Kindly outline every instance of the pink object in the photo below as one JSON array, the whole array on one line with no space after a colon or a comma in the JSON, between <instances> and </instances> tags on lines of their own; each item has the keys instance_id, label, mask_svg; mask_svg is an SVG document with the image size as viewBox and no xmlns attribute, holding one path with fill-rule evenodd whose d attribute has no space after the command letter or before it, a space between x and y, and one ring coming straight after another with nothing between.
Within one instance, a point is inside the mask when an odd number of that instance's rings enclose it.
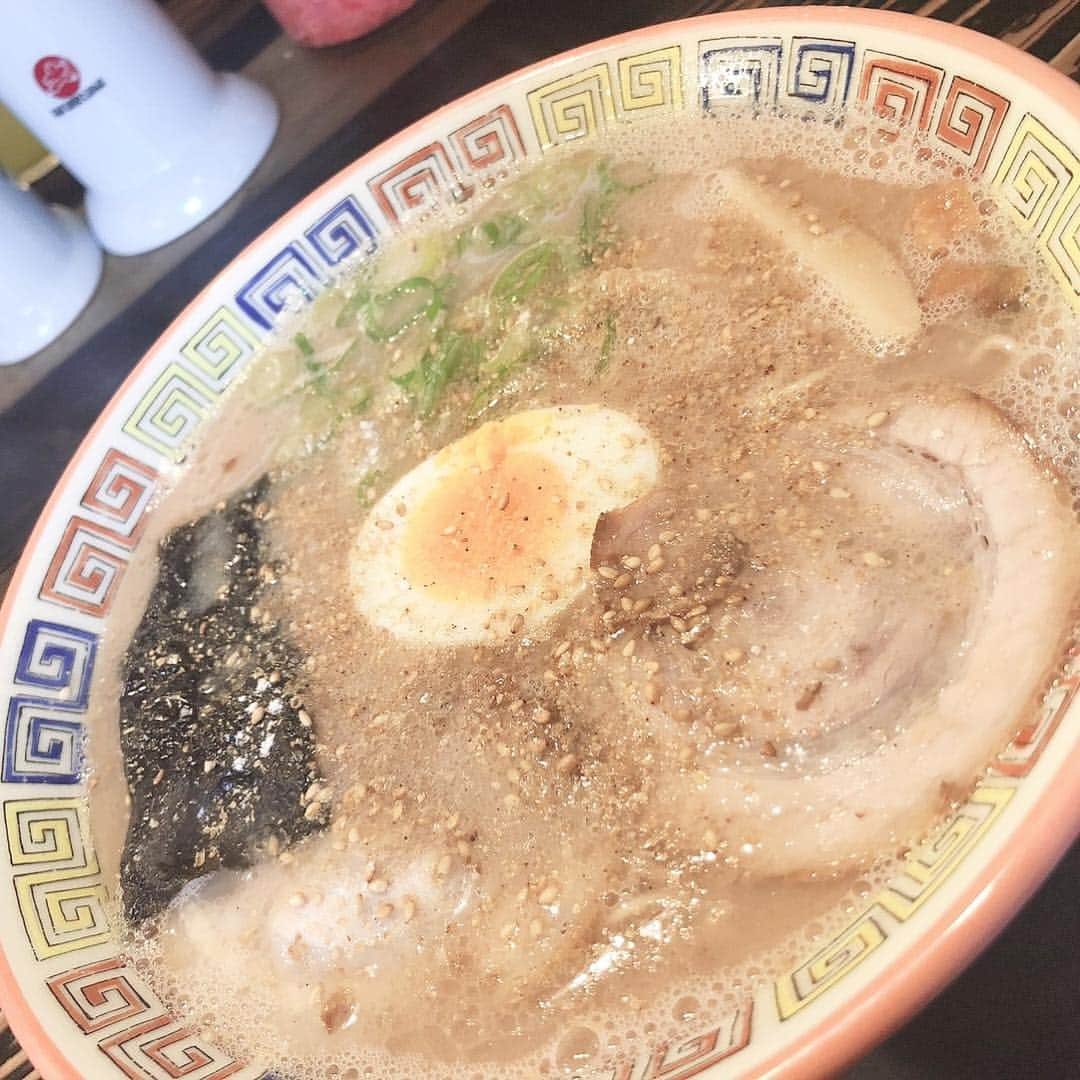
<instances>
[{"instance_id":1,"label":"pink object","mask_svg":"<svg viewBox=\"0 0 1080 1080\"><path fill-rule=\"evenodd\" d=\"M365 35L413 5L416 0L265 0L266 5L288 34L302 44L310 46L325 46L343 42Z\"/></svg>"}]
</instances>

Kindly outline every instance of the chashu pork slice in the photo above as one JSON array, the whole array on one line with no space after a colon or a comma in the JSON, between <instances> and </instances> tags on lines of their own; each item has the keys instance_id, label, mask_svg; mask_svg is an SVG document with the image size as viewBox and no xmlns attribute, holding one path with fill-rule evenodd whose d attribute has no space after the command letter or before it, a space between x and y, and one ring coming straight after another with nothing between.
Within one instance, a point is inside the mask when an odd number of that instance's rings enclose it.
<instances>
[{"instance_id":1,"label":"chashu pork slice","mask_svg":"<svg viewBox=\"0 0 1080 1080\"><path fill-rule=\"evenodd\" d=\"M832 417L836 459L828 464L849 497L833 501L832 532L874 541L887 560L854 545L808 544L799 533L770 537L760 522L734 538L718 532L712 546L732 554L720 579L746 598L733 619L721 596L692 595L706 621L677 634L657 597L657 623L639 630L640 641L613 686L628 708L628 720L660 733L668 747L692 746L692 764L669 776L656 808L666 819L679 820L688 846L711 831L751 870L771 875L856 866L917 840L950 798L966 792L993 755L1022 724L1060 662L1080 591L1080 537L1063 486L995 407L973 396L913 399L867 439L841 417ZM644 504L602 524L615 550L643 548L660 529L680 536L666 551L694 542L692 569L710 550L668 507L650 517ZM791 511L809 520L829 511L815 494ZM632 669L645 665L660 693L655 701ZM791 456L800 455L799 433L792 433ZM596 562L610 558L594 547Z\"/></svg>"},{"instance_id":2,"label":"chashu pork slice","mask_svg":"<svg viewBox=\"0 0 1080 1080\"><path fill-rule=\"evenodd\" d=\"M913 404L899 412L881 436L883 441L915 452L961 487L977 515L981 535L974 547L978 587L961 647L953 653L936 692L914 700L887 742L867 752L853 731L851 753L845 753L844 739L833 739L829 754L801 771L776 770L745 776L734 770L717 775L709 782L709 800L724 816L726 830L759 848L759 868L781 873L827 863L869 858L885 845L911 842L928 823L926 814L940 808L942 790L967 790L993 754L1024 721L1060 660L1064 642L1071 629L1080 579L1080 535L1061 488L998 410L974 398L943 405ZM901 672L910 672L913 642L908 640ZM924 662L935 667L937 658L928 654Z\"/></svg>"}]
</instances>

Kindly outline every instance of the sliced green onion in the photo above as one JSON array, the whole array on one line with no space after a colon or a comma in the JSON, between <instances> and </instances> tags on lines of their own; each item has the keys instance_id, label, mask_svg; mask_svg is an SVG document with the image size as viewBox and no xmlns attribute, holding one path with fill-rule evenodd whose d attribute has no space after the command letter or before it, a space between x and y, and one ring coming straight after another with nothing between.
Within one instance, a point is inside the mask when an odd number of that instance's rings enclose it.
<instances>
[{"instance_id":1,"label":"sliced green onion","mask_svg":"<svg viewBox=\"0 0 1080 1080\"><path fill-rule=\"evenodd\" d=\"M594 374L599 375L606 371L609 366L616 339L616 322L614 313L610 312L606 315L604 337L601 345L600 354L594 369Z\"/></svg>"},{"instance_id":2,"label":"sliced green onion","mask_svg":"<svg viewBox=\"0 0 1080 1080\"><path fill-rule=\"evenodd\" d=\"M441 290L429 278L415 277L405 280L386 292L372 297L366 308L365 329L371 339L378 342L386 342L392 340L410 326L424 317L432 321L444 306Z\"/></svg>"},{"instance_id":3,"label":"sliced green onion","mask_svg":"<svg viewBox=\"0 0 1080 1080\"><path fill-rule=\"evenodd\" d=\"M365 473L358 482L357 491L359 501L362 507L368 508L375 502L378 496L378 490L383 484L385 480L385 475L382 470L372 469Z\"/></svg>"},{"instance_id":4,"label":"sliced green onion","mask_svg":"<svg viewBox=\"0 0 1080 1080\"><path fill-rule=\"evenodd\" d=\"M335 326L340 329L355 325L361 314L366 308L370 299L370 291L364 288L359 288L349 298L338 313L335 319Z\"/></svg>"},{"instance_id":5,"label":"sliced green onion","mask_svg":"<svg viewBox=\"0 0 1080 1080\"><path fill-rule=\"evenodd\" d=\"M560 271L564 265L559 250L553 242L543 241L530 246L514 258L499 274L492 285L492 298L499 303L519 303L537 288L550 274Z\"/></svg>"}]
</instances>

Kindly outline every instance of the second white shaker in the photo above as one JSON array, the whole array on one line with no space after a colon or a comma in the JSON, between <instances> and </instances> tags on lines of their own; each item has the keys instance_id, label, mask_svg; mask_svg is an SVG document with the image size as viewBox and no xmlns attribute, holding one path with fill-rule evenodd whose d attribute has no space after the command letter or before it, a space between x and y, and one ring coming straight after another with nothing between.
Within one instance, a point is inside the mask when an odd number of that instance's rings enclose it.
<instances>
[{"instance_id":1,"label":"second white shaker","mask_svg":"<svg viewBox=\"0 0 1080 1080\"><path fill-rule=\"evenodd\" d=\"M0 97L86 187L86 217L102 245L115 254L132 254L157 247L186 232L219 208L242 184L267 151L277 127L277 107L265 89L237 75L216 75L151 0L37 0L21 6L19 16L6 21L0 39Z\"/></svg>"}]
</instances>

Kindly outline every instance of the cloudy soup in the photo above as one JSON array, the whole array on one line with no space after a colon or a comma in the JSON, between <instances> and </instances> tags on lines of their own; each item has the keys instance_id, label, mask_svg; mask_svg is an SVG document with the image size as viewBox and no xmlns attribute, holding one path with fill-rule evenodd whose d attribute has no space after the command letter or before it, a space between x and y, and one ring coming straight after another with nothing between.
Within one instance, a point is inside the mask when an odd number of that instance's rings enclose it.
<instances>
[{"instance_id":1,"label":"cloudy soup","mask_svg":"<svg viewBox=\"0 0 1080 1080\"><path fill-rule=\"evenodd\" d=\"M719 1024L740 998L821 947L975 783L1051 687L1072 634L1080 564L1076 526L1080 392L1074 315L984 187L868 123L669 120L557 153L414 223L286 323L252 363L173 477L114 615L95 694L92 811L126 951L175 1012L231 1051L289 1078L606 1076L674 1037Z\"/></svg>"}]
</instances>

